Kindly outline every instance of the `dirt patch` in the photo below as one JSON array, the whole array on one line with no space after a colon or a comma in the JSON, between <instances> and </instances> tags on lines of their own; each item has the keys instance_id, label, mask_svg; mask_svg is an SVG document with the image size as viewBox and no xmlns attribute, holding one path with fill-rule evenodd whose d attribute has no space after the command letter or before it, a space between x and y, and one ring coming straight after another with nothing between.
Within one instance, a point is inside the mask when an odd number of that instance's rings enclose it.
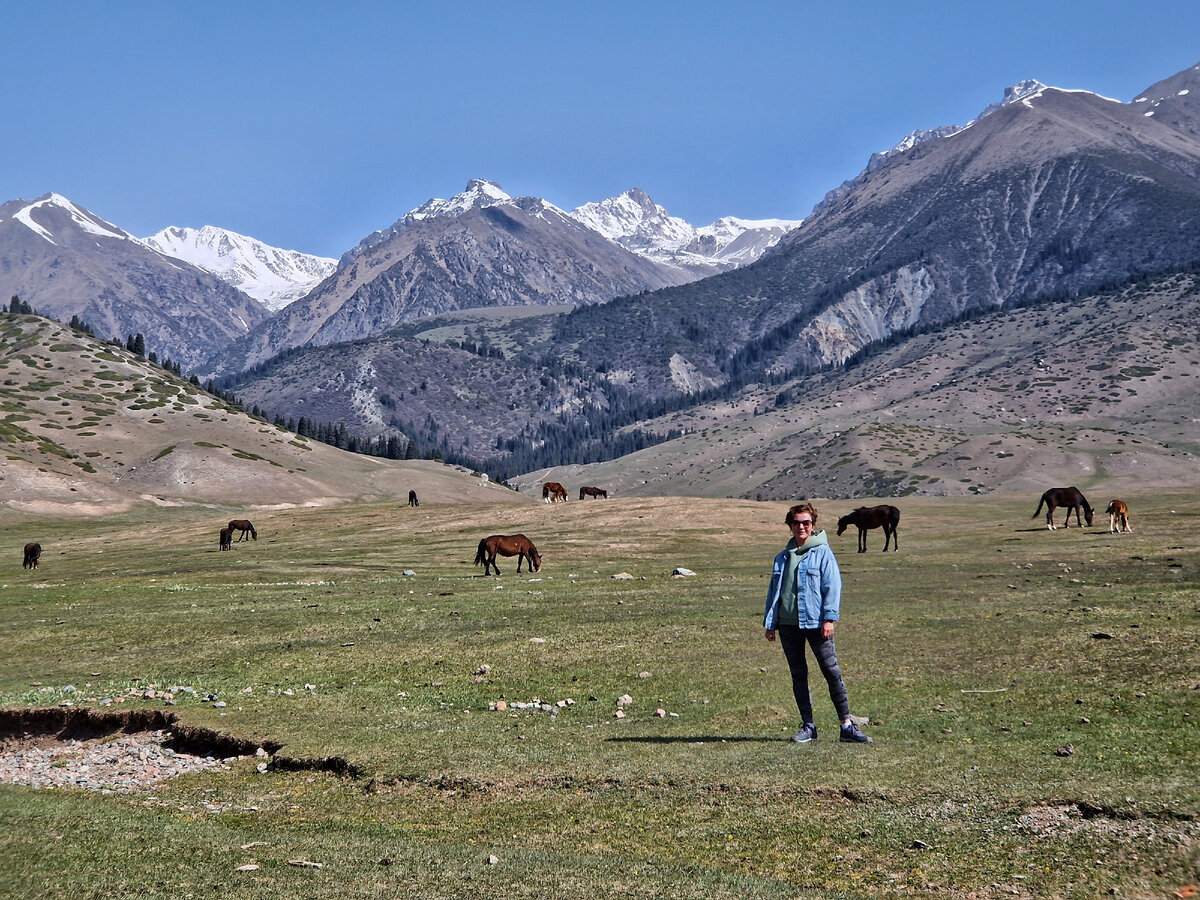
<instances>
[{"instance_id":1,"label":"dirt patch","mask_svg":"<svg viewBox=\"0 0 1200 900\"><path fill-rule=\"evenodd\" d=\"M189 773L225 767L238 759L252 756L261 759L260 769L319 771L354 777L360 774L358 768L342 758L298 759L278 754L283 745L273 741L255 742L184 724L174 715L157 710L133 710L117 713L75 708L0 709L0 783L22 784L35 788L82 788L106 793L147 791L162 781Z\"/></svg>"}]
</instances>

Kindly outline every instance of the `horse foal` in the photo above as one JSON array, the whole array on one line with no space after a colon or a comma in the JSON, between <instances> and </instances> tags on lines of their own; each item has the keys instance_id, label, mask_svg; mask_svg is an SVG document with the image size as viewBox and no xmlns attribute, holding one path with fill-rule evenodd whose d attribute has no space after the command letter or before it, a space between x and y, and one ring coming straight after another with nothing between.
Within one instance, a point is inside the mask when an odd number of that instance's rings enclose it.
<instances>
[{"instance_id":1,"label":"horse foal","mask_svg":"<svg viewBox=\"0 0 1200 900\"><path fill-rule=\"evenodd\" d=\"M1123 500L1115 499L1110 502L1106 511L1110 518L1110 533L1132 533L1132 529L1129 522L1128 509L1127 505Z\"/></svg>"}]
</instances>

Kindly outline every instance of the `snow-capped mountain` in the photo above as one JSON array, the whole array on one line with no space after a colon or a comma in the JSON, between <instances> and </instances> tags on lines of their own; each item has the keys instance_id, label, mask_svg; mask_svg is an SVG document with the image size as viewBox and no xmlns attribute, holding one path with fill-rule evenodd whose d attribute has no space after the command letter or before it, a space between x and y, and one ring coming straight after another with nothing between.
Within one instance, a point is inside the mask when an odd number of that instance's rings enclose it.
<instances>
[{"instance_id":1,"label":"snow-capped mountain","mask_svg":"<svg viewBox=\"0 0 1200 900\"><path fill-rule=\"evenodd\" d=\"M129 334L142 333L150 350L192 367L266 318L268 313L260 303L208 272L185 261L167 255L61 195L49 193L33 201L16 199L0 205L0 295L17 295L43 314L65 321L75 314L92 326L99 337L125 339Z\"/></svg>"},{"instance_id":2,"label":"snow-capped mountain","mask_svg":"<svg viewBox=\"0 0 1200 900\"><path fill-rule=\"evenodd\" d=\"M547 201L530 197L511 197L491 181L473 180L464 192L448 200L432 199L385 229L371 234L340 259L335 272L312 291L229 348L220 365L227 371L242 370L287 349L307 344L320 345L367 338L410 321L457 310L486 307L587 305L683 283L697 277L676 266L666 265L632 251L602 235Z\"/></svg>"},{"instance_id":3,"label":"snow-capped mountain","mask_svg":"<svg viewBox=\"0 0 1200 900\"><path fill-rule=\"evenodd\" d=\"M7 204L2 208L13 210L7 215L0 214L0 220L6 218L23 225L35 234L54 246L66 246L80 239L87 240L91 237L100 237L140 243L139 239L56 193L49 193L31 202L16 200Z\"/></svg>"},{"instance_id":4,"label":"snow-capped mountain","mask_svg":"<svg viewBox=\"0 0 1200 900\"><path fill-rule=\"evenodd\" d=\"M512 203L514 199L495 183L482 179L471 179L463 192L449 199L433 198L407 213L389 227L372 233L343 255L337 264L339 268L346 266L371 249L390 240L401 232L424 220L440 217L457 217L468 211L504 203Z\"/></svg>"},{"instance_id":5,"label":"snow-capped mountain","mask_svg":"<svg viewBox=\"0 0 1200 900\"><path fill-rule=\"evenodd\" d=\"M797 220L748 220L725 216L707 226L697 227L680 218L671 215L640 189L635 187L616 197L580 206L570 213L573 217L626 248L662 263L677 266L701 276L740 266L756 259L784 234L802 223Z\"/></svg>"},{"instance_id":6,"label":"snow-capped mountain","mask_svg":"<svg viewBox=\"0 0 1200 900\"><path fill-rule=\"evenodd\" d=\"M205 226L201 228L168 227L143 240L145 244L169 256L186 261L213 274L264 304L270 310L277 311L306 294L335 270L337 260L269 246L258 240L219 227Z\"/></svg>"},{"instance_id":7,"label":"snow-capped mountain","mask_svg":"<svg viewBox=\"0 0 1200 900\"><path fill-rule=\"evenodd\" d=\"M1013 103L1031 98L1045 90L1046 86L1035 80L1029 79L1006 88L1001 100L991 104L966 125L946 125L933 129L912 131L890 149L873 153L870 157L865 168L855 177L846 181L828 193L813 209L814 213L822 210L849 193L865 175L876 170L894 156L908 151L919 144L932 140L953 136L967 129L985 117Z\"/></svg>"}]
</instances>

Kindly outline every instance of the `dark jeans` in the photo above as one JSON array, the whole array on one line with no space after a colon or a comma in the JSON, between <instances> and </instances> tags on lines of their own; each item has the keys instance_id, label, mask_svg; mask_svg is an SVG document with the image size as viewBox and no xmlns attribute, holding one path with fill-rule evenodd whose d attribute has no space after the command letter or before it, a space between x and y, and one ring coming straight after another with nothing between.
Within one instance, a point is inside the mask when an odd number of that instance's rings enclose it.
<instances>
[{"instance_id":1,"label":"dark jeans","mask_svg":"<svg viewBox=\"0 0 1200 900\"><path fill-rule=\"evenodd\" d=\"M812 704L808 680L808 667L805 651L805 642L811 647L821 672L828 684L830 696L841 722L845 721L850 714L848 698L838 663L833 638L823 639L820 628L802 629L796 626L778 625L777 633L791 671L794 695L804 724L813 722Z\"/></svg>"}]
</instances>

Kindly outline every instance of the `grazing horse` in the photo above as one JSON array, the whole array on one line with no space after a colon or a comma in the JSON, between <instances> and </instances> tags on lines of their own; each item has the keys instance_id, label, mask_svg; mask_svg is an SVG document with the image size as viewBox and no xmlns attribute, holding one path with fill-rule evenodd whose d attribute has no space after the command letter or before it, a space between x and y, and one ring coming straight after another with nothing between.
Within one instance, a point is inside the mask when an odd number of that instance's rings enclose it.
<instances>
[{"instance_id":1,"label":"grazing horse","mask_svg":"<svg viewBox=\"0 0 1200 900\"><path fill-rule=\"evenodd\" d=\"M1080 519L1080 509L1082 508L1086 522L1089 527L1093 525L1093 510L1086 499L1076 486L1066 488L1051 488L1044 492L1037 509L1031 518L1036 519L1040 513L1043 505L1047 506L1046 519L1048 529L1055 530L1053 519L1054 510L1058 507L1063 507L1067 508L1066 520L1063 527L1068 528L1071 512L1075 512L1077 524L1081 529L1084 525Z\"/></svg>"},{"instance_id":2,"label":"grazing horse","mask_svg":"<svg viewBox=\"0 0 1200 900\"><path fill-rule=\"evenodd\" d=\"M230 528L226 527L221 529L219 533L219 551L231 550L232 536L232 532Z\"/></svg>"},{"instance_id":3,"label":"grazing horse","mask_svg":"<svg viewBox=\"0 0 1200 900\"><path fill-rule=\"evenodd\" d=\"M419 500L415 490L410 490L408 494L408 503L409 507L419 507Z\"/></svg>"},{"instance_id":4,"label":"grazing horse","mask_svg":"<svg viewBox=\"0 0 1200 900\"><path fill-rule=\"evenodd\" d=\"M1129 523L1128 509L1127 505L1124 501L1117 499L1113 499L1109 504L1106 511L1110 518L1110 533L1132 533L1132 529Z\"/></svg>"},{"instance_id":5,"label":"grazing horse","mask_svg":"<svg viewBox=\"0 0 1200 900\"><path fill-rule=\"evenodd\" d=\"M590 486L581 486L579 492L579 500L583 500L587 496L597 499L602 498L607 499L607 490Z\"/></svg>"},{"instance_id":6,"label":"grazing horse","mask_svg":"<svg viewBox=\"0 0 1200 900\"><path fill-rule=\"evenodd\" d=\"M900 518L900 509L889 505L882 505L874 507L859 507L849 514L839 519L837 534L842 535L851 524L858 528L858 553L866 552L867 530L882 526L885 534L885 545L882 551L887 552L890 543L894 542L893 550L898 552L898 526Z\"/></svg>"},{"instance_id":7,"label":"grazing horse","mask_svg":"<svg viewBox=\"0 0 1200 900\"><path fill-rule=\"evenodd\" d=\"M540 571L541 557L533 543L523 533L514 535L493 535L483 539L479 543L474 564L484 566L486 576L489 572L489 566L498 576L501 572L495 562L497 554L507 557L518 556L517 574L521 572L521 563L528 559L529 571L534 572Z\"/></svg>"},{"instance_id":8,"label":"grazing horse","mask_svg":"<svg viewBox=\"0 0 1200 900\"><path fill-rule=\"evenodd\" d=\"M564 486L556 482L545 482L543 486L542 494L544 502L549 503L561 501L565 503L568 499L567 491Z\"/></svg>"},{"instance_id":9,"label":"grazing horse","mask_svg":"<svg viewBox=\"0 0 1200 900\"><path fill-rule=\"evenodd\" d=\"M240 531L238 542L242 541L247 533L251 534L252 539L257 540L257 533L252 523L248 520L243 519L241 520L231 520L228 524L229 531Z\"/></svg>"},{"instance_id":10,"label":"grazing horse","mask_svg":"<svg viewBox=\"0 0 1200 900\"><path fill-rule=\"evenodd\" d=\"M39 561L42 550L41 543L31 542L24 545L24 549L23 568L32 569L37 569L39 566Z\"/></svg>"}]
</instances>

